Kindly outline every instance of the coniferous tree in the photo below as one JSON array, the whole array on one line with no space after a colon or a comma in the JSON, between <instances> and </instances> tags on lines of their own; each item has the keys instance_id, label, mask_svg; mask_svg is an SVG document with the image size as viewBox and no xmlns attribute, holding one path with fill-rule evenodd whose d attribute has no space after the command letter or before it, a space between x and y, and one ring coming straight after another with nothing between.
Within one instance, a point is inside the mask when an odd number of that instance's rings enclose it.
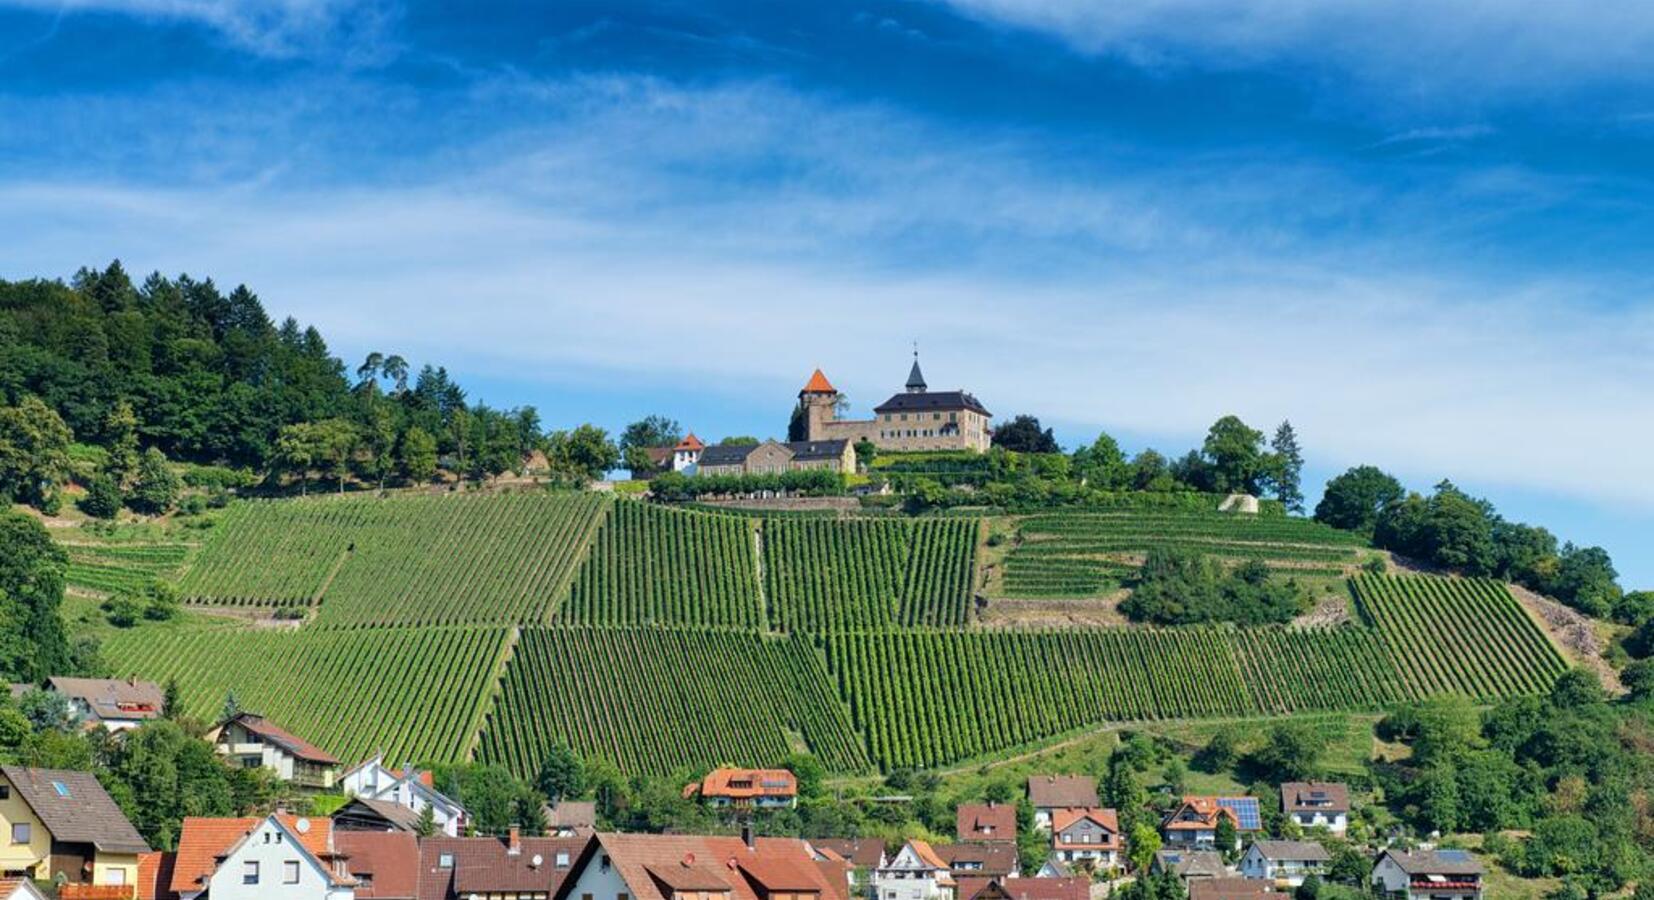
<instances>
[{"instance_id":1,"label":"coniferous tree","mask_svg":"<svg viewBox=\"0 0 1654 900\"><path fill-rule=\"evenodd\" d=\"M1291 512L1303 512L1304 502L1301 482L1302 478L1303 458L1291 421L1283 421L1277 429L1270 445L1274 455L1274 470L1271 479L1277 497Z\"/></svg>"}]
</instances>

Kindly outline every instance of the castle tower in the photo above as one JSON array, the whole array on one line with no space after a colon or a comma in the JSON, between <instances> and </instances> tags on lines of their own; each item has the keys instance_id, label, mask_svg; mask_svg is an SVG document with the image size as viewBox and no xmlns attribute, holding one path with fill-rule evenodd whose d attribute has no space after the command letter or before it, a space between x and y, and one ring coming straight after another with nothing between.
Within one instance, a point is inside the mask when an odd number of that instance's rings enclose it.
<instances>
[{"instance_id":1,"label":"castle tower","mask_svg":"<svg viewBox=\"0 0 1654 900\"><path fill-rule=\"evenodd\" d=\"M918 352L915 346L913 363L905 385L907 393L926 393L927 385L922 374L918 360Z\"/></svg>"},{"instance_id":2,"label":"castle tower","mask_svg":"<svg viewBox=\"0 0 1654 900\"><path fill-rule=\"evenodd\" d=\"M814 372L804 387L799 393L799 399L806 409L807 432L806 439L813 441L826 439L827 423L834 421L836 417L836 406L840 394L829 382L819 367Z\"/></svg>"}]
</instances>

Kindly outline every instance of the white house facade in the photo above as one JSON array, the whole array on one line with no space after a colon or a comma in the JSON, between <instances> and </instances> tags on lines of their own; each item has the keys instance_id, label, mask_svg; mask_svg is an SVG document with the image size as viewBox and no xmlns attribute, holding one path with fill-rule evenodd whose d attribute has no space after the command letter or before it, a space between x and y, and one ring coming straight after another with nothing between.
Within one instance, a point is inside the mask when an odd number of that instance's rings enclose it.
<instances>
[{"instance_id":1,"label":"white house facade","mask_svg":"<svg viewBox=\"0 0 1654 900\"><path fill-rule=\"evenodd\" d=\"M303 837L311 828L326 827L326 823L300 818L291 829L275 816L267 816L262 822L232 847L219 863L207 882L206 895L214 900L355 900L355 886L341 857L321 858L305 846Z\"/></svg>"},{"instance_id":2,"label":"white house facade","mask_svg":"<svg viewBox=\"0 0 1654 900\"><path fill-rule=\"evenodd\" d=\"M896 855L874 871L871 881L875 900L953 900L955 884L949 868L926 842L910 839Z\"/></svg>"},{"instance_id":3,"label":"white house facade","mask_svg":"<svg viewBox=\"0 0 1654 900\"><path fill-rule=\"evenodd\" d=\"M462 806L427 783L428 775L409 767L399 774L384 765L383 756L379 754L347 771L339 781L345 793L365 799L391 802L420 814L428 807L432 810L432 819L440 832L451 837L460 836L464 830L467 814Z\"/></svg>"},{"instance_id":4,"label":"white house facade","mask_svg":"<svg viewBox=\"0 0 1654 900\"><path fill-rule=\"evenodd\" d=\"M1239 869L1242 876L1251 879L1265 879L1273 881L1278 885L1298 887L1311 875L1324 875L1331 856L1321 844L1310 841L1255 841L1247 849L1240 862Z\"/></svg>"}]
</instances>

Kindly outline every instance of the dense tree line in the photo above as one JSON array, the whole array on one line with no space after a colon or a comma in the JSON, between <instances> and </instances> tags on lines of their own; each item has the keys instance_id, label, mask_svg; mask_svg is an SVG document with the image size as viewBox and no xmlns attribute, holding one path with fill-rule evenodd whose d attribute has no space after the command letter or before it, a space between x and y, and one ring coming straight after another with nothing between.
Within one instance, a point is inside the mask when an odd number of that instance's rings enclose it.
<instances>
[{"instance_id":1,"label":"dense tree line","mask_svg":"<svg viewBox=\"0 0 1654 900\"><path fill-rule=\"evenodd\" d=\"M472 401L442 366L414 369L403 356L372 352L353 370L331 353L320 332L291 318L274 322L255 293L241 285L225 294L213 281L153 274L136 286L117 260L101 271L83 269L70 281L0 282L0 491L19 501L51 509L56 489L71 475L70 442L102 448L106 457L84 477L90 513L108 516L118 496L138 512L164 511L179 489L168 481L166 459L246 469L276 488L286 476L305 490L313 477L343 488L347 479L382 486L391 481L423 483L442 473L479 479L519 470L533 451L544 451L553 475L593 478L619 463L619 450L600 429L589 426L546 435L533 407L499 410Z\"/></svg>"},{"instance_id":2,"label":"dense tree line","mask_svg":"<svg viewBox=\"0 0 1654 900\"><path fill-rule=\"evenodd\" d=\"M1179 625L1209 622L1227 622L1244 625L1288 622L1305 610L1306 596L1293 580L1274 581L1267 566L1257 561L1245 562L1231 571L1198 554L1176 548L1150 548L1130 596L1119 605L1122 612L1134 621L1163 625Z\"/></svg>"},{"instance_id":3,"label":"dense tree line","mask_svg":"<svg viewBox=\"0 0 1654 900\"><path fill-rule=\"evenodd\" d=\"M1511 581L1555 598L1590 615L1637 625L1654 612L1654 605L1637 594L1625 595L1617 582L1618 574L1608 553L1600 547L1583 547L1561 542L1546 529L1505 519L1488 500L1470 496L1449 481L1440 482L1429 496L1407 492L1396 478L1372 466L1359 466L1331 479L1315 512L1316 519L1332 526L1369 534L1375 545L1420 561L1475 576L1489 576Z\"/></svg>"}]
</instances>

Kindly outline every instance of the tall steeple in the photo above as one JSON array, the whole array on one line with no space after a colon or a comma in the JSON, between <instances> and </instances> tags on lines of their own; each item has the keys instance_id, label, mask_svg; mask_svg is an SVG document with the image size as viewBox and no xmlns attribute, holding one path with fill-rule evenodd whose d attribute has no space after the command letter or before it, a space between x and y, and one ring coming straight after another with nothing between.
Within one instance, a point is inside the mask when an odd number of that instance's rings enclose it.
<instances>
[{"instance_id":1,"label":"tall steeple","mask_svg":"<svg viewBox=\"0 0 1654 900\"><path fill-rule=\"evenodd\" d=\"M907 393L924 393L928 389L919 365L917 345L915 341L913 354L914 360L906 384Z\"/></svg>"}]
</instances>

